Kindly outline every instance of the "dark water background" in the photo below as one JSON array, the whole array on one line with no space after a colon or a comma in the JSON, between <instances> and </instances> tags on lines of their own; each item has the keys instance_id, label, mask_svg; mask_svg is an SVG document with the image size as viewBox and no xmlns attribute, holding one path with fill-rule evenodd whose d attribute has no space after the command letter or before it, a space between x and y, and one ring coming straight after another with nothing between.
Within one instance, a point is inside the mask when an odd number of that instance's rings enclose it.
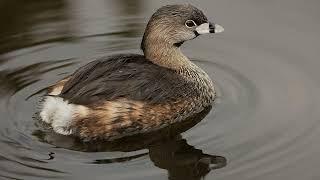
<instances>
[{"instance_id":1,"label":"dark water background","mask_svg":"<svg viewBox=\"0 0 320 180\"><path fill-rule=\"evenodd\" d=\"M320 1L316 0L204 0L191 2L196 6L204 10L209 18L225 27L225 32L221 34L204 36L183 45L183 51L208 73L216 84L218 92L217 102L208 115L194 127L179 135L184 129L180 127L124 142L105 144L83 144L71 138L62 137L44 129L37 121L37 113L41 94L26 98L71 73L80 66L85 64L94 56L127 52L139 52L139 44L147 21L153 11L163 5L187 1L141 0L0 0L0 164L0 179L119 179L181 179L195 179L256 180L281 180L285 179L298 180L316 180L320 178L320 123L320 70L320 20ZM200 121L202 117L198 117L188 125L186 129ZM169 137L157 139L160 135L174 134Z\"/></svg>"}]
</instances>

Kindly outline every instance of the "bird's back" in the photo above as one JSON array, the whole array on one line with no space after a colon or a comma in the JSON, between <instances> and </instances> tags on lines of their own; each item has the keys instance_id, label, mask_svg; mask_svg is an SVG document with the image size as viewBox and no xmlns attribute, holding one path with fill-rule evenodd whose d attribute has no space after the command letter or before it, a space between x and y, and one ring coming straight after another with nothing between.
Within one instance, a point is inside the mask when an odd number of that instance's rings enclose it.
<instances>
[{"instance_id":1,"label":"bird's back","mask_svg":"<svg viewBox=\"0 0 320 180\"><path fill-rule=\"evenodd\" d=\"M65 84L60 95L59 96L67 100L71 103L86 105L99 101L111 101L119 98L123 98L131 100L142 101L148 103L161 103L175 100L186 97L190 97L194 93L193 88L195 84L172 70L154 64L148 60L143 55L131 54L125 54L123 55L119 55L101 58L90 63L82 67L75 72Z\"/></svg>"}]
</instances>

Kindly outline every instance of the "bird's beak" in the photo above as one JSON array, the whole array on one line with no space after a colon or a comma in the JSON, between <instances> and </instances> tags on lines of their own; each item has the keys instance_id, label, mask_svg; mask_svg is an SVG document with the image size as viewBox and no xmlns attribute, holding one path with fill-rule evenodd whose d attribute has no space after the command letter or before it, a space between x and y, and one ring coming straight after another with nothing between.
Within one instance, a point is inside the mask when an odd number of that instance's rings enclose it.
<instances>
[{"instance_id":1,"label":"bird's beak","mask_svg":"<svg viewBox=\"0 0 320 180\"><path fill-rule=\"evenodd\" d=\"M219 33L224 31L224 28L221 26L217 24L215 24L208 22L210 23L204 23L200 25L196 28L196 32L200 35L202 34L215 33Z\"/></svg>"}]
</instances>

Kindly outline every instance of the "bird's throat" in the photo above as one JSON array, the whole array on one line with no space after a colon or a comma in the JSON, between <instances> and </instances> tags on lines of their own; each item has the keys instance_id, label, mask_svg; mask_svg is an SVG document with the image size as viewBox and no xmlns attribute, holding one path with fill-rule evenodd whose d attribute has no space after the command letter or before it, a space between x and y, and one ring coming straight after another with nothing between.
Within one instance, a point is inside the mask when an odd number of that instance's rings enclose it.
<instances>
[{"instance_id":1,"label":"bird's throat","mask_svg":"<svg viewBox=\"0 0 320 180\"><path fill-rule=\"evenodd\" d=\"M191 64L190 60L184 55L179 47L178 47L173 43L169 44L171 43L162 42L164 43L159 42L155 43L150 42L146 42L145 45L144 53L145 57L154 63L160 66L175 70L179 70L183 68L185 68Z\"/></svg>"}]
</instances>

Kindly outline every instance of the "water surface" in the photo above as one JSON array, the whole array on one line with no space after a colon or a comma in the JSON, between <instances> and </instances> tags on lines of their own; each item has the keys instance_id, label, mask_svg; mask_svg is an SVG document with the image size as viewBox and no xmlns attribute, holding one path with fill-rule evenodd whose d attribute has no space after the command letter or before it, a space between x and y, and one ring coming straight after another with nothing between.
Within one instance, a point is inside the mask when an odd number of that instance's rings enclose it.
<instances>
[{"instance_id":1,"label":"water surface","mask_svg":"<svg viewBox=\"0 0 320 180\"><path fill-rule=\"evenodd\" d=\"M85 144L74 139L58 135L47 129L40 123L37 115L42 94L37 92L68 75L97 56L128 52L140 53L139 46L146 22L154 10L165 4L180 3L187 1L107 0L41 0L1 0L0 5L0 148L0 179L138 179L210 179L238 180L243 179L276 180L280 179L305 180L319 179L320 153L320 128L319 124L320 110L319 50L320 44L319 1L313 0L302 1L294 0L267 1L251 0L236 1L224 0L204 0L191 3L205 11L209 19L224 26L226 30L223 34L200 37L183 45L183 51L210 75L216 85L218 93L217 101L211 110L190 119L189 123L154 133L147 136L139 136L119 142L95 144Z\"/></svg>"}]
</instances>

